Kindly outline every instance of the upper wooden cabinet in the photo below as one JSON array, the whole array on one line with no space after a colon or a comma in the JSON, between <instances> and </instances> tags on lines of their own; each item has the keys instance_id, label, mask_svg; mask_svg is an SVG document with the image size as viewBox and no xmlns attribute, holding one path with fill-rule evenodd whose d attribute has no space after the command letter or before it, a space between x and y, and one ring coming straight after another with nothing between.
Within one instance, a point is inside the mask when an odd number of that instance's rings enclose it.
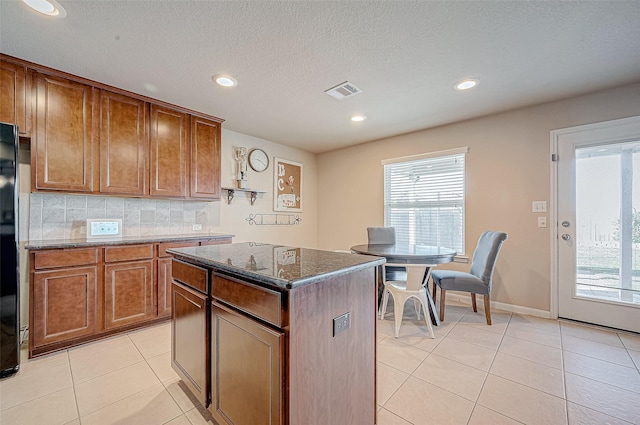
<instances>
[{"instance_id":1,"label":"upper wooden cabinet","mask_svg":"<svg viewBox=\"0 0 640 425\"><path fill-rule=\"evenodd\" d=\"M221 160L220 156L221 142L220 140L221 132L219 123L196 116L191 116L191 178L190 197L195 198L220 199L220 164Z\"/></svg>"},{"instance_id":2,"label":"upper wooden cabinet","mask_svg":"<svg viewBox=\"0 0 640 425\"><path fill-rule=\"evenodd\" d=\"M30 102L27 102L27 89L26 68L25 66L2 60L0 63L0 122L10 123L18 125L20 136L24 136L29 137L31 133L31 113Z\"/></svg>"},{"instance_id":3,"label":"upper wooden cabinet","mask_svg":"<svg viewBox=\"0 0 640 425\"><path fill-rule=\"evenodd\" d=\"M59 191L71 193L88 193L121 196L220 200L220 179L221 119L173 105L6 55L0 53L0 121L18 125L21 137L31 137L32 191Z\"/></svg>"},{"instance_id":4,"label":"upper wooden cabinet","mask_svg":"<svg viewBox=\"0 0 640 425\"><path fill-rule=\"evenodd\" d=\"M98 93L96 88L64 79L37 73L35 77L35 103L36 109L34 127L34 139L32 143L32 187L37 190L43 189L62 190L72 192L95 192L96 172L98 168L95 122L95 115L98 110Z\"/></svg>"},{"instance_id":5,"label":"upper wooden cabinet","mask_svg":"<svg viewBox=\"0 0 640 425\"><path fill-rule=\"evenodd\" d=\"M150 195L160 197L187 197L187 180L188 142L189 122L187 114L168 108L156 105L151 105L150 156L151 160L150 169Z\"/></svg>"},{"instance_id":6,"label":"upper wooden cabinet","mask_svg":"<svg viewBox=\"0 0 640 425\"><path fill-rule=\"evenodd\" d=\"M147 187L148 175L147 170L149 147L148 131L149 119L149 110L146 102L102 89L101 93L100 150L100 192L105 193L143 196L147 194Z\"/></svg>"}]
</instances>

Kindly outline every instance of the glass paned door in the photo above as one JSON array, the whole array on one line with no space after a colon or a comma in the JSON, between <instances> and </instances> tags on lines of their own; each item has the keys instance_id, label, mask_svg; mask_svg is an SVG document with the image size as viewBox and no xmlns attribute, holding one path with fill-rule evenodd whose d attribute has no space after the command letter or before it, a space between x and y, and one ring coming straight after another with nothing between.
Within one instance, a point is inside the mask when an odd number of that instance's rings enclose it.
<instances>
[{"instance_id":1,"label":"glass paned door","mask_svg":"<svg viewBox=\"0 0 640 425\"><path fill-rule=\"evenodd\" d=\"M557 222L555 248L557 256L558 315L562 317L636 332L640 332L640 116L625 119L560 130L552 132L553 150L558 154L556 188Z\"/></svg>"},{"instance_id":2,"label":"glass paned door","mask_svg":"<svg viewBox=\"0 0 640 425\"><path fill-rule=\"evenodd\" d=\"M576 171L576 296L625 303L640 305L640 141L617 144L577 147L575 153Z\"/></svg>"}]
</instances>

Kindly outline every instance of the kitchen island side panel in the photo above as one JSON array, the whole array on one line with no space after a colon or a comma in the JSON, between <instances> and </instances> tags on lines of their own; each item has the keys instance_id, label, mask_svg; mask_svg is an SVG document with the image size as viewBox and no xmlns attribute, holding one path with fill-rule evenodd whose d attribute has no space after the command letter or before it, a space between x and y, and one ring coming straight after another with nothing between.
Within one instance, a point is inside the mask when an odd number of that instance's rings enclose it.
<instances>
[{"instance_id":1,"label":"kitchen island side panel","mask_svg":"<svg viewBox=\"0 0 640 425\"><path fill-rule=\"evenodd\" d=\"M376 405L375 381L376 367L375 363L377 295L375 275L375 266L324 280L321 284L304 285L293 289L289 292L289 386L289 425L322 425L331 424L370 425L375 423ZM350 327L334 336L334 319L349 312Z\"/></svg>"}]
</instances>

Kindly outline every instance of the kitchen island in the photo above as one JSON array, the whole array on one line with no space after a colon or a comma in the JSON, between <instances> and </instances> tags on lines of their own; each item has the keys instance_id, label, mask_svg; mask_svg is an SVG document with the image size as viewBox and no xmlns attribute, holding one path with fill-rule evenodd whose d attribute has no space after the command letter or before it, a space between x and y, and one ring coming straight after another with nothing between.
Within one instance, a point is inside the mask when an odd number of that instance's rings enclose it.
<instances>
[{"instance_id":1,"label":"kitchen island","mask_svg":"<svg viewBox=\"0 0 640 425\"><path fill-rule=\"evenodd\" d=\"M173 266L172 366L190 390L208 409L219 424L250 425L270 424L307 425L370 425L375 423L376 407L375 389L376 317L377 296L376 269L385 259L377 257L256 243L240 243L226 245L172 249Z\"/></svg>"}]
</instances>

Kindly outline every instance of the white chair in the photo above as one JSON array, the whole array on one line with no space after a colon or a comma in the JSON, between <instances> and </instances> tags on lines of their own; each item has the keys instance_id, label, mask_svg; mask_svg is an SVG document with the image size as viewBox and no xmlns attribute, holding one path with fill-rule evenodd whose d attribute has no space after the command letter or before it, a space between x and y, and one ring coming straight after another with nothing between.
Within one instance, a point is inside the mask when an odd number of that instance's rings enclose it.
<instances>
[{"instance_id":1,"label":"white chair","mask_svg":"<svg viewBox=\"0 0 640 425\"><path fill-rule=\"evenodd\" d=\"M427 289L423 284L423 280L425 276L426 266L417 264L401 264L406 268L407 276L406 280L385 280L382 305L380 312L380 319L383 319L386 312L389 293L393 296L394 305L395 327L395 337L398 338L400 328L403 318L404 305L408 299L413 298L418 320L420 320L420 310L422 309L424 313L425 322L431 338L435 338L434 332L429 311L429 302L426 294ZM392 267L398 265L392 264L384 264Z\"/></svg>"}]
</instances>

